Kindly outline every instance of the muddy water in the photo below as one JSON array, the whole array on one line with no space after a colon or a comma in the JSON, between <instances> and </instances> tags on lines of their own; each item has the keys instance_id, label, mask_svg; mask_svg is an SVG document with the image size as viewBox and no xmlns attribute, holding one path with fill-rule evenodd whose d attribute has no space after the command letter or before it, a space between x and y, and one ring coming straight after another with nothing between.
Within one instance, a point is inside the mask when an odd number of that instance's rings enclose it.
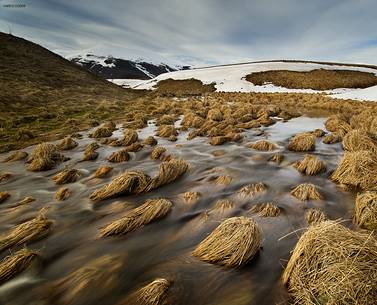
<instances>
[{"instance_id":1,"label":"muddy water","mask_svg":"<svg viewBox=\"0 0 377 305\"><path fill-rule=\"evenodd\" d=\"M109 254L118 255L122 267L114 275L118 281L112 288L104 291L100 285L75 300L72 304L116 304L130 293L156 278L165 278L174 281L169 293L174 296L174 304L186 304L205 305L213 304L244 305L283 304L287 299L286 291L280 282L282 271L299 236L307 225L304 218L305 210L311 207L321 208L332 219L350 219L354 195L342 190L326 178L338 163L341 152L340 144L325 145L318 139L315 154L327 162L327 172L313 177L300 175L290 164L302 158L305 153L295 153L285 150L288 140L294 133L323 128L324 118L301 117L285 122L280 121L272 126L264 128L262 136L251 130L244 133L246 139L241 143L230 143L220 146L210 146L203 137L186 142L187 132L181 132L176 143L159 138L159 144L167 148L168 152L184 159L190 163L190 171L177 181L146 194L115 198L93 204L88 198L91 193L127 169L140 169L153 176L157 171L161 161L151 160L149 156L152 148L148 146L134 154L129 162L109 164L115 168L109 177L101 179L91 179L92 175L99 165L108 164L106 158L114 151L121 149L103 145L98 149L99 157L96 161L79 162L86 144L93 141L84 132L79 147L64 153L70 160L49 171L34 173L26 171L24 162L0 163L1 171L13 172L13 178L0 184L0 190L11 192L11 198L0 205L0 231L5 232L14 225L30 219L43 207L48 207L47 217L54 221L52 233L46 238L28 245L41 253L42 259L39 264L0 286L0 303L11 304L58 304L56 300L49 298L50 284L96 258ZM201 262L190 255L195 246L215 228L223 218L242 215L251 216L263 230L263 247L260 252L246 267L236 270L228 269ZM165 218L127 235L108 238L99 238L97 229L125 214L130 208L138 206L147 199L160 197L169 199L175 204L172 212ZM74 192L67 201L56 201L54 195L58 188L52 181L52 176L66 167L73 167L80 170L82 176L77 182L66 185ZM293 187L304 182L317 184L325 200L302 203L288 193ZM281 216L272 218L262 218L247 212L254 204L274 200L282 210ZM251 199L241 200L235 194L243 185L263 181L268 187L267 193ZM212 207L216 200L225 198L233 200L236 206L222 215L214 215L205 220L203 213ZM272 152L260 152L247 148L245 144L260 139L267 139L278 144L279 148ZM185 191L198 191L202 195L197 203L186 203L181 196ZM232 183L226 186L213 184L212 179L224 173L233 177ZM38 200L25 206L13 208L14 204L26 196L32 196ZM285 160L279 165L267 161L273 154L278 152L285 154ZM154 133L155 127L152 121L149 126L138 132L141 139ZM112 135L120 138L123 132L120 128ZM215 157L212 153L221 149L225 154ZM1 258L10 253L4 250ZM32 147L25 150L31 152Z\"/></svg>"}]
</instances>

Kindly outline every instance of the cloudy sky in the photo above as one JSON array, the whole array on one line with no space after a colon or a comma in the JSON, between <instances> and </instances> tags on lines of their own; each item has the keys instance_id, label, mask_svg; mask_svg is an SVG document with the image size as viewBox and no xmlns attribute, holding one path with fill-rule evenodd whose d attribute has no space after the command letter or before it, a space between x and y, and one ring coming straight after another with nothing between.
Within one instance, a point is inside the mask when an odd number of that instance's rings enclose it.
<instances>
[{"instance_id":1,"label":"cloudy sky","mask_svg":"<svg viewBox=\"0 0 377 305\"><path fill-rule=\"evenodd\" d=\"M143 57L154 60L165 60L171 63L184 63L198 65L205 65L267 59L306 59L366 63L377 64L377 0L371 0L128 0L6 0L0 0L0 31L8 32L10 27L13 34L34 41L64 56L68 56L88 52L94 52L127 58ZM26 5L23 7L8 7L14 3Z\"/></svg>"}]
</instances>

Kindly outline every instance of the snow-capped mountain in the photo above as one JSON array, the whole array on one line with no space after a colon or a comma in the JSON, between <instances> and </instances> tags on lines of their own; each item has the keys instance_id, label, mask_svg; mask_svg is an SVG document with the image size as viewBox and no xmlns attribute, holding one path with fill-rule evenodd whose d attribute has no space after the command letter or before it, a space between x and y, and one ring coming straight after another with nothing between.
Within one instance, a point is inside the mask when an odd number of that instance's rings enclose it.
<instances>
[{"instance_id":1,"label":"snow-capped mountain","mask_svg":"<svg viewBox=\"0 0 377 305\"><path fill-rule=\"evenodd\" d=\"M71 61L83 67L89 71L106 79L151 79L163 73L176 71L189 67L181 66L172 66L162 63L155 63L140 59L131 60L113 57L112 55L106 56L97 55L90 53L83 55L78 55L68 58Z\"/></svg>"}]
</instances>

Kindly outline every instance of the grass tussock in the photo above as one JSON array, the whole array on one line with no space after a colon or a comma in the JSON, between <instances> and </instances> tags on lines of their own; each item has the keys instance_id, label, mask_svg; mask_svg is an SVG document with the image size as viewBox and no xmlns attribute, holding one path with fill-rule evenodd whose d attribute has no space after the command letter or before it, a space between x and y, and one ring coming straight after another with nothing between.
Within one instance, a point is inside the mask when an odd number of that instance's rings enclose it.
<instances>
[{"instance_id":1,"label":"grass tussock","mask_svg":"<svg viewBox=\"0 0 377 305\"><path fill-rule=\"evenodd\" d=\"M99 167L94 174L94 177L97 178L102 178L107 176L113 169L112 167L104 165L103 165Z\"/></svg>"},{"instance_id":2,"label":"grass tussock","mask_svg":"<svg viewBox=\"0 0 377 305\"><path fill-rule=\"evenodd\" d=\"M77 181L77 180L80 176L80 172L76 169L66 169L57 174L52 178L55 183L58 184L62 184L73 183Z\"/></svg>"},{"instance_id":3,"label":"grass tussock","mask_svg":"<svg viewBox=\"0 0 377 305\"><path fill-rule=\"evenodd\" d=\"M135 130L129 129L127 129L124 131L124 135L122 140L121 140L123 145L126 146L128 146L138 141L138 134Z\"/></svg>"},{"instance_id":4,"label":"grass tussock","mask_svg":"<svg viewBox=\"0 0 377 305\"><path fill-rule=\"evenodd\" d=\"M132 297L136 300L138 304L143 305L167 305L167 301L168 291L172 283L166 279L160 278L156 279L147 285L143 287L136 291Z\"/></svg>"},{"instance_id":5,"label":"grass tussock","mask_svg":"<svg viewBox=\"0 0 377 305\"><path fill-rule=\"evenodd\" d=\"M89 135L92 138L107 138L112 136L113 130L109 128L104 126L100 126L94 130L94 132Z\"/></svg>"},{"instance_id":6,"label":"grass tussock","mask_svg":"<svg viewBox=\"0 0 377 305\"><path fill-rule=\"evenodd\" d=\"M3 203L4 202L11 196L9 192L5 191L0 191L0 203Z\"/></svg>"},{"instance_id":7,"label":"grass tussock","mask_svg":"<svg viewBox=\"0 0 377 305\"><path fill-rule=\"evenodd\" d=\"M376 154L370 151L357 151L353 152L346 152L331 177L332 180L339 183L356 187L359 187L363 189L368 189L374 187L377 183L377 158Z\"/></svg>"},{"instance_id":8,"label":"grass tussock","mask_svg":"<svg viewBox=\"0 0 377 305\"><path fill-rule=\"evenodd\" d=\"M16 206L18 206L28 204L32 202L36 201L36 199L32 197L28 196L23 199L14 204Z\"/></svg>"},{"instance_id":9,"label":"grass tussock","mask_svg":"<svg viewBox=\"0 0 377 305\"><path fill-rule=\"evenodd\" d=\"M209 144L214 146L221 145L229 141L229 138L225 136L214 136L216 137L211 137L209 141Z\"/></svg>"},{"instance_id":10,"label":"grass tussock","mask_svg":"<svg viewBox=\"0 0 377 305\"><path fill-rule=\"evenodd\" d=\"M130 156L128 152L123 149L112 153L107 159L109 162L116 163L125 162L129 161L131 157Z\"/></svg>"},{"instance_id":11,"label":"grass tussock","mask_svg":"<svg viewBox=\"0 0 377 305\"><path fill-rule=\"evenodd\" d=\"M371 235L352 231L333 221L324 221L309 227L299 240L294 250L283 275L283 281L292 297L295 304L309 305L318 304L334 304L345 305L352 304L367 305L374 304L377 298L377 246L377 242Z\"/></svg>"},{"instance_id":12,"label":"grass tussock","mask_svg":"<svg viewBox=\"0 0 377 305\"><path fill-rule=\"evenodd\" d=\"M240 267L244 265L252 259L261 247L261 243L262 235L259 226L251 219L244 217L234 217L225 220L205 239L196 247L192 254L203 261L228 267Z\"/></svg>"},{"instance_id":13,"label":"grass tussock","mask_svg":"<svg viewBox=\"0 0 377 305\"><path fill-rule=\"evenodd\" d=\"M322 140L323 143L326 144L333 144L338 143L342 141L342 136L340 134L336 133L331 133L326 135L325 135Z\"/></svg>"},{"instance_id":14,"label":"grass tussock","mask_svg":"<svg viewBox=\"0 0 377 305\"><path fill-rule=\"evenodd\" d=\"M33 219L15 226L6 233L0 237L0 251L3 251L14 246L22 245L42 238L46 236L49 232L52 225L52 221L48 220L41 211L38 216Z\"/></svg>"},{"instance_id":15,"label":"grass tussock","mask_svg":"<svg viewBox=\"0 0 377 305\"><path fill-rule=\"evenodd\" d=\"M326 129L331 132L337 133L343 136L353 129L343 116L339 115L332 115L326 120L325 125Z\"/></svg>"},{"instance_id":16,"label":"grass tussock","mask_svg":"<svg viewBox=\"0 0 377 305\"><path fill-rule=\"evenodd\" d=\"M343 149L347 151L351 151L368 150L377 153L377 142L369 136L369 134L365 131L360 129L356 129L351 131L344 136L342 143Z\"/></svg>"},{"instance_id":17,"label":"grass tussock","mask_svg":"<svg viewBox=\"0 0 377 305\"><path fill-rule=\"evenodd\" d=\"M270 159L269 157L269 161L274 162L278 164L280 164L284 159L284 155L280 154L274 154Z\"/></svg>"},{"instance_id":18,"label":"grass tussock","mask_svg":"<svg viewBox=\"0 0 377 305\"><path fill-rule=\"evenodd\" d=\"M253 183L245 186L240 189L237 193L239 197L244 199L246 198L250 198L262 193L264 193L267 191L267 187L264 183L260 182L258 183Z\"/></svg>"},{"instance_id":19,"label":"grass tussock","mask_svg":"<svg viewBox=\"0 0 377 305\"><path fill-rule=\"evenodd\" d=\"M3 162L11 162L20 161L26 159L28 157L28 153L23 151L17 151L10 154L10 155L3 160Z\"/></svg>"},{"instance_id":20,"label":"grass tussock","mask_svg":"<svg viewBox=\"0 0 377 305\"><path fill-rule=\"evenodd\" d=\"M72 193L70 189L66 187L61 187L55 194L55 196L56 200L61 201L63 201L67 199L71 196Z\"/></svg>"},{"instance_id":21,"label":"grass tussock","mask_svg":"<svg viewBox=\"0 0 377 305\"><path fill-rule=\"evenodd\" d=\"M176 136L178 135L178 131L177 130L174 126L175 125L160 125L157 130L156 135L160 137L168 138L172 136Z\"/></svg>"},{"instance_id":22,"label":"grass tussock","mask_svg":"<svg viewBox=\"0 0 377 305\"><path fill-rule=\"evenodd\" d=\"M140 206L128 212L127 215L107 225L101 229L100 234L103 237L115 235L123 235L136 230L144 226L145 225L162 218L166 216L170 212L172 208L172 202L168 200L164 199L155 199L153 200L148 200Z\"/></svg>"},{"instance_id":23,"label":"grass tussock","mask_svg":"<svg viewBox=\"0 0 377 305\"><path fill-rule=\"evenodd\" d=\"M69 150L73 149L78 146L78 142L77 142L71 137L69 136L65 138L57 144L57 148L61 150Z\"/></svg>"},{"instance_id":24,"label":"grass tussock","mask_svg":"<svg viewBox=\"0 0 377 305\"><path fill-rule=\"evenodd\" d=\"M316 69L309 71L300 71L280 70L257 72L252 73L246 76L246 79L256 85L263 85L267 83L271 83L277 86L294 89L329 90L339 88L365 88L377 85L377 77L372 73L363 72L359 71L347 70Z\"/></svg>"},{"instance_id":25,"label":"grass tussock","mask_svg":"<svg viewBox=\"0 0 377 305\"><path fill-rule=\"evenodd\" d=\"M97 159L99 155L99 153L95 150L99 148L99 147L98 143L94 142L93 142L89 144L85 147L84 154L81 160L82 161L91 161Z\"/></svg>"},{"instance_id":26,"label":"grass tussock","mask_svg":"<svg viewBox=\"0 0 377 305\"><path fill-rule=\"evenodd\" d=\"M223 115L219 109L211 109L208 111L207 118L209 120L218 121L222 121L224 119Z\"/></svg>"},{"instance_id":27,"label":"grass tussock","mask_svg":"<svg viewBox=\"0 0 377 305\"><path fill-rule=\"evenodd\" d=\"M158 144L158 141L152 136L150 136L146 138L143 142L144 145L147 145L154 146Z\"/></svg>"},{"instance_id":28,"label":"grass tussock","mask_svg":"<svg viewBox=\"0 0 377 305\"><path fill-rule=\"evenodd\" d=\"M66 159L63 155L58 152L58 148L54 145L49 143L41 143L36 146L32 152L28 159L29 164L27 169L31 171L43 171L52 169L55 165L59 162L65 161Z\"/></svg>"},{"instance_id":29,"label":"grass tussock","mask_svg":"<svg viewBox=\"0 0 377 305\"><path fill-rule=\"evenodd\" d=\"M156 126L165 125L174 125L174 124L177 119L178 118L174 115L162 115L161 117L157 118L156 122Z\"/></svg>"},{"instance_id":30,"label":"grass tussock","mask_svg":"<svg viewBox=\"0 0 377 305\"><path fill-rule=\"evenodd\" d=\"M231 184L233 179L232 176L228 175L221 175L219 176L214 179L214 183L218 185L227 185Z\"/></svg>"},{"instance_id":31,"label":"grass tussock","mask_svg":"<svg viewBox=\"0 0 377 305\"><path fill-rule=\"evenodd\" d=\"M198 201L201 195L200 192L199 192L187 191L189 192L185 192L183 195L184 200L188 203L194 203Z\"/></svg>"},{"instance_id":32,"label":"grass tussock","mask_svg":"<svg viewBox=\"0 0 377 305\"><path fill-rule=\"evenodd\" d=\"M0 183L3 182L4 182L11 178L12 177L12 173L8 172L0 172Z\"/></svg>"},{"instance_id":33,"label":"grass tussock","mask_svg":"<svg viewBox=\"0 0 377 305\"><path fill-rule=\"evenodd\" d=\"M137 152L143 149L144 145L139 142L135 142L125 147L124 148L123 150L127 152Z\"/></svg>"},{"instance_id":34,"label":"grass tussock","mask_svg":"<svg viewBox=\"0 0 377 305\"><path fill-rule=\"evenodd\" d=\"M310 208L305 214L305 218L308 224L310 225L319 223L327 220L327 218L325 214L319 209L314 208Z\"/></svg>"},{"instance_id":35,"label":"grass tussock","mask_svg":"<svg viewBox=\"0 0 377 305\"><path fill-rule=\"evenodd\" d=\"M208 211L207 210L207 214L222 214L229 210L233 209L234 207L235 206L233 201L226 199L219 199L221 200L217 200L212 208Z\"/></svg>"},{"instance_id":36,"label":"grass tussock","mask_svg":"<svg viewBox=\"0 0 377 305\"><path fill-rule=\"evenodd\" d=\"M156 160L160 159L165 152L167 151L165 147L160 146L156 146L156 148L155 146L151 152L151 159Z\"/></svg>"},{"instance_id":37,"label":"grass tussock","mask_svg":"<svg viewBox=\"0 0 377 305\"><path fill-rule=\"evenodd\" d=\"M270 151L275 150L279 147L277 145L266 140L260 140L256 142L249 145L248 146L253 149L260 151Z\"/></svg>"},{"instance_id":38,"label":"grass tussock","mask_svg":"<svg viewBox=\"0 0 377 305\"><path fill-rule=\"evenodd\" d=\"M312 184L308 183L304 183L297 186L293 189L291 190L290 194L298 199L302 201L313 200L318 200L323 199L322 195L319 192L316 186Z\"/></svg>"},{"instance_id":39,"label":"grass tussock","mask_svg":"<svg viewBox=\"0 0 377 305\"><path fill-rule=\"evenodd\" d=\"M314 151L315 149L316 138L313 134L309 133L298 133L300 134L296 134L293 138L291 138L288 144L288 150L293 151L301 152L308 151Z\"/></svg>"},{"instance_id":40,"label":"grass tussock","mask_svg":"<svg viewBox=\"0 0 377 305\"><path fill-rule=\"evenodd\" d=\"M293 165L294 169L295 168L300 172L306 175L316 175L318 174L326 171L326 164L321 160L317 157L313 155L305 155L304 159L300 161L295 162Z\"/></svg>"},{"instance_id":41,"label":"grass tussock","mask_svg":"<svg viewBox=\"0 0 377 305\"><path fill-rule=\"evenodd\" d=\"M324 130L320 129L316 129L310 133L314 134L312 135L314 135L318 138L325 136L326 132Z\"/></svg>"},{"instance_id":42,"label":"grass tussock","mask_svg":"<svg viewBox=\"0 0 377 305\"><path fill-rule=\"evenodd\" d=\"M25 248L20 250L13 254L11 254L4 258L0 263L0 284L5 282L24 271L30 267L35 259L38 257L38 253Z\"/></svg>"},{"instance_id":43,"label":"grass tussock","mask_svg":"<svg viewBox=\"0 0 377 305\"><path fill-rule=\"evenodd\" d=\"M280 215L280 209L276 204L272 202L267 202L269 203L264 203L256 204L248 211L252 213L256 213L261 217L276 217Z\"/></svg>"},{"instance_id":44,"label":"grass tussock","mask_svg":"<svg viewBox=\"0 0 377 305\"><path fill-rule=\"evenodd\" d=\"M377 230L377 191L367 191L358 194L356 198L354 216L354 222L361 228L369 230Z\"/></svg>"}]
</instances>

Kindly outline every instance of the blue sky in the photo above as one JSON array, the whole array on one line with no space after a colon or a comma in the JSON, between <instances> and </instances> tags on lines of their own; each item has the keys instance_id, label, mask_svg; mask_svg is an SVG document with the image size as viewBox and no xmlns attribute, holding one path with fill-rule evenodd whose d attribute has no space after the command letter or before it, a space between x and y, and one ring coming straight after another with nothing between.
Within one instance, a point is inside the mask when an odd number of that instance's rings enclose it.
<instances>
[{"instance_id":1,"label":"blue sky","mask_svg":"<svg viewBox=\"0 0 377 305\"><path fill-rule=\"evenodd\" d=\"M200 65L230 63L252 60L279 59L298 59L339 61L377 64L377 0L371 0L195 0L109 0L105 1L89 0L74 1L70 0L0 0L0 31L7 32L10 26L14 35L23 37L38 43L64 56L92 52L129 58L142 57L153 60ZM16 3L25 4L26 7L10 8L3 5Z\"/></svg>"}]
</instances>

